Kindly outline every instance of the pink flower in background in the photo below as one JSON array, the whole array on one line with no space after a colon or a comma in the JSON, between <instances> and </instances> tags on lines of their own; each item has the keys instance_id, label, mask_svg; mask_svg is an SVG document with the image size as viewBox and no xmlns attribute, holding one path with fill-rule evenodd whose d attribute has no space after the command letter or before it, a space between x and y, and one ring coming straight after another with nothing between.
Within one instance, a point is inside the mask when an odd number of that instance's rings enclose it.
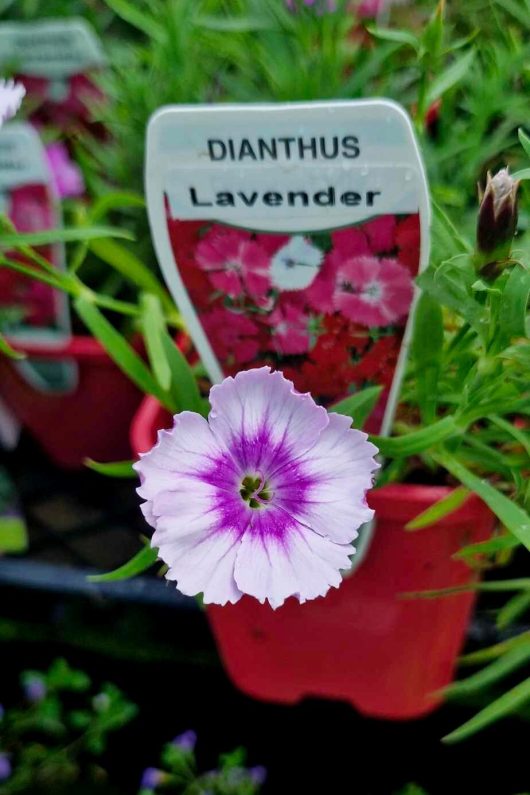
<instances>
[{"instance_id":1,"label":"pink flower in background","mask_svg":"<svg viewBox=\"0 0 530 795\"><path fill-rule=\"evenodd\" d=\"M199 266L208 273L211 282L214 287L232 298L236 298L246 293L258 299L263 299L270 287L269 267L270 259L266 251L257 243L251 240L247 234L213 226L207 236L198 245L196 251L196 259Z\"/></svg>"},{"instance_id":2,"label":"pink flower in background","mask_svg":"<svg viewBox=\"0 0 530 795\"><path fill-rule=\"evenodd\" d=\"M408 312L413 294L413 285L409 271L399 264L397 260L387 258L379 259L369 256L356 256L337 262L336 281L333 296L334 309L344 313L347 318L355 322L369 327L389 325L396 322ZM340 252L334 252L330 258L341 257Z\"/></svg>"},{"instance_id":3,"label":"pink flower in background","mask_svg":"<svg viewBox=\"0 0 530 795\"><path fill-rule=\"evenodd\" d=\"M287 355L304 354L309 350L310 338L308 327L310 318L305 313L301 307L287 300L280 301L267 320L271 328L273 346L278 353Z\"/></svg>"},{"instance_id":4,"label":"pink flower in background","mask_svg":"<svg viewBox=\"0 0 530 795\"><path fill-rule=\"evenodd\" d=\"M247 316L219 307L201 315L201 321L218 357L222 362L232 357L236 363L242 364L253 360L259 351L258 328Z\"/></svg>"},{"instance_id":5,"label":"pink flower in background","mask_svg":"<svg viewBox=\"0 0 530 795\"><path fill-rule=\"evenodd\" d=\"M82 196L85 192L85 186L82 173L77 164L71 160L67 147L62 141L56 141L46 146L46 154L51 171L57 195L62 199L66 198Z\"/></svg>"},{"instance_id":6,"label":"pink flower in background","mask_svg":"<svg viewBox=\"0 0 530 795\"><path fill-rule=\"evenodd\" d=\"M309 394L300 395L283 375L266 367L239 373L210 390L211 411L208 420L197 414L184 412L175 416L173 429L159 432L158 443L135 466L142 482L138 492L145 501L141 508L147 521L155 528L151 543L168 567L167 578L176 582L180 592L192 596L203 592L205 603L235 603L246 593L277 608L291 595L301 602L325 595L330 588L341 584L341 570L348 569L358 527L374 515L365 500L366 490L371 487L377 449L367 441L366 435L350 428L350 419L318 407Z\"/></svg>"},{"instance_id":7,"label":"pink flower in background","mask_svg":"<svg viewBox=\"0 0 530 795\"><path fill-rule=\"evenodd\" d=\"M391 6L404 4L408 0L363 0L358 6L356 10L357 16L360 18L375 18L390 10Z\"/></svg>"},{"instance_id":8,"label":"pink flower in background","mask_svg":"<svg viewBox=\"0 0 530 795\"><path fill-rule=\"evenodd\" d=\"M16 114L26 93L24 86L11 80L0 79L0 127L5 122Z\"/></svg>"}]
</instances>

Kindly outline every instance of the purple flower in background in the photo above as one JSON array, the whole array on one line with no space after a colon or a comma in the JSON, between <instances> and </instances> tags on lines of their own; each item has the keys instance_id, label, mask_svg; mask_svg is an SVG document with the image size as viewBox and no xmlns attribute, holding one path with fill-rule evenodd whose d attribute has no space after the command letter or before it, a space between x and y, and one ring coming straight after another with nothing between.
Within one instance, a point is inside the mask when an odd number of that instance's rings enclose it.
<instances>
[{"instance_id":1,"label":"purple flower in background","mask_svg":"<svg viewBox=\"0 0 530 795\"><path fill-rule=\"evenodd\" d=\"M150 767L144 770L142 776L140 786L140 790L153 790L164 782L166 775L162 770Z\"/></svg>"},{"instance_id":2,"label":"purple flower in background","mask_svg":"<svg viewBox=\"0 0 530 795\"><path fill-rule=\"evenodd\" d=\"M0 783L6 780L10 777L12 772L12 767L8 755L0 751Z\"/></svg>"},{"instance_id":3,"label":"purple flower in background","mask_svg":"<svg viewBox=\"0 0 530 795\"><path fill-rule=\"evenodd\" d=\"M14 116L18 110L25 95L26 91L24 86L11 80L0 79L0 127L6 121Z\"/></svg>"},{"instance_id":4,"label":"purple flower in background","mask_svg":"<svg viewBox=\"0 0 530 795\"><path fill-rule=\"evenodd\" d=\"M378 452L362 432L350 428L351 420L317 405L309 394L299 394L283 375L266 367L238 373L210 389L211 411L207 422L202 416L187 411L175 416L173 429L159 432L158 443L135 466L142 480L138 493L146 502L141 506L146 519L155 529L151 542L169 568L166 576L186 595L204 594L205 603L234 604L246 593L276 608L292 595L301 602L325 595L331 586L338 587L341 581L340 571L349 568L357 527L372 518L373 512L366 504L365 495L377 465L373 457Z\"/></svg>"},{"instance_id":5,"label":"purple flower in background","mask_svg":"<svg viewBox=\"0 0 530 795\"><path fill-rule=\"evenodd\" d=\"M197 740L197 734L192 730L188 730L173 739L171 744L178 747L184 751L191 752L194 750Z\"/></svg>"},{"instance_id":6,"label":"purple flower in background","mask_svg":"<svg viewBox=\"0 0 530 795\"><path fill-rule=\"evenodd\" d=\"M359 18L376 18L386 13L392 6L405 4L408 0L361 0L361 1L357 8L356 13Z\"/></svg>"},{"instance_id":7,"label":"purple flower in background","mask_svg":"<svg viewBox=\"0 0 530 795\"><path fill-rule=\"evenodd\" d=\"M85 186L82 173L78 166L71 159L66 145L61 141L56 141L46 146L46 153L56 191L56 192L61 199L82 196L85 192Z\"/></svg>"},{"instance_id":8,"label":"purple flower in background","mask_svg":"<svg viewBox=\"0 0 530 795\"><path fill-rule=\"evenodd\" d=\"M45 698L47 690L45 682L42 677L35 675L29 675L24 680L23 687L26 699L32 703L36 703L43 700Z\"/></svg>"},{"instance_id":9,"label":"purple flower in background","mask_svg":"<svg viewBox=\"0 0 530 795\"><path fill-rule=\"evenodd\" d=\"M263 766L259 765L251 768L248 771L251 780L253 784L260 786L264 784L266 780L267 776L267 769Z\"/></svg>"}]
</instances>

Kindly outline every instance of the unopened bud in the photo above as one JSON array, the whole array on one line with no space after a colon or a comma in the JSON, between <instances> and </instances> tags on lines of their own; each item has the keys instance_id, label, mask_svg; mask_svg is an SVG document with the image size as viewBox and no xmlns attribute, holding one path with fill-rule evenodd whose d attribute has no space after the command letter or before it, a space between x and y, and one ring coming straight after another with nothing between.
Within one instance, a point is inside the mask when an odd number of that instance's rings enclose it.
<instances>
[{"instance_id":1,"label":"unopened bud","mask_svg":"<svg viewBox=\"0 0 530 795\"><path fill-rule=\"evenodd\" d=\"M512 241L517 227L518 209L517 195L519 184L519 180L514 180L506 168L498 172L493 178L488 171L486 187L481 199L477 228L477 250L483 254L490 255L495 252L497 259L509 256Z\"/></svg>"}]
</instances>

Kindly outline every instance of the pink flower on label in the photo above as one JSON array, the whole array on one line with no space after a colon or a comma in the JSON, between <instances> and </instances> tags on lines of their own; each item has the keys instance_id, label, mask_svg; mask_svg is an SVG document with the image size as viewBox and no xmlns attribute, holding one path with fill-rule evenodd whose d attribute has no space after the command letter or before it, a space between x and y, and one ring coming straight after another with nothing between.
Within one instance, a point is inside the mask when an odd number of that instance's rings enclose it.
<instances>
[{"instance_id":1,"label":"pink flower on label","mask_svg":"<svg viewBox=\"0 0 530 795\"><path fill-rule=\"evenodd\" d=\"M141 478L140 495L145 518L155 529L151 543L168 567L167 577L186 595L204 594L205 603L236 603L245 593L276 608L292 595L301 602L321 596L341 583L341 570L349 569L358 527L372 517L373 511L367 506L365 496L372 483L372 474L378 466L373 457L377 452L364 433L351 429L350 418L325 412L308 394L300 395L283 375L266 367L239 373L211 389L209 420L188 411L175 416L173 429L159 432L158 443L134 466Z\"/></svg>"},{"instance_id":2,"label":"pink flower on label","mask_svg":"<svg viewBox=\"0 0 530 795\"><path fill-rule=\"evenodd\" d=\"M205 330L218 357L221 361L232 360L239 364L245 363L253 360L259 352L258 328L247 316L219 307L202 315L201 319Z\"/></svg>"},{"instance_id":3,"label":"pink flower on label","mask_svg":"<svg viewBox=\"0 0 530 795\"><path fill-rule=\"evenodd\" d=\"M286 355L304 354L309 350L310 338L308 327L310 318L305 313L302 308L294 303L285 300L280 302L268 318L271 327L273 346L278 353Z\"/></svg>"},{"instance_id":4,"label":"pink flower on label","mask_svg":"<svg viewBox=\"0 0 530 795\"><path fill-rule=\"evenodd\" d=\"M369 245L371 252L379 254L385 252L389 252L396 247L395 235L396 231L396 218L392 215L385 215L368 222L363 226L363 230L368 237Z\"/></svg>"},{"instance_id":5,"label":"pink flower on label","mask_svg":"<svg viewBox=\"0 0 530 795\"><path fill-rule=\"evenodd\" d=\"M82 196L85 192L85 186L83 176L79 167L71 159L66 145L61 141L56 141L46 146L46 153L57 195L62 199L65 198Z\"/></svg>"},{"instance_id":6,"label":"pink flower on label","mask_svg":"<svg viewBox=\"0 0 530 795\"><path fill-rule=\"evenodd\" d=\"M413 284L409 271L400 265L397 260L387 258L379 259L369 256L356 256L337 263L336 280L333 296L334 308L342 313L350 320L366 326L383 326L395 323L407 314L412 300L413 292ZM341 257L340 252L334 252L330 258Z\"/></svg>"},{"instance_id":7,"label":"pink flower on label","mask_svg":"<svg viewBox=\"0 0 530 795\"><path fill-rule=\"evenodd\" d=\"M11 80L0 79L0 127L5 122L16 114L26 93L24 86Z\"/></svg>"},{"instance_id":8,"label":"pink flower on label","mask_svg":"<svg viewBox=\"0 0 530 795\"><path fill-rule=\"evenodd\" d=\"M209 233L198 245L196 251L196 260L200 267L208 273L211 282L214 287L232 298L236 298L246 293L259 300L263 300L271 285L269 273L270 259L266 251L247 234L213 226Z\"/></svg>"}]
</instances>

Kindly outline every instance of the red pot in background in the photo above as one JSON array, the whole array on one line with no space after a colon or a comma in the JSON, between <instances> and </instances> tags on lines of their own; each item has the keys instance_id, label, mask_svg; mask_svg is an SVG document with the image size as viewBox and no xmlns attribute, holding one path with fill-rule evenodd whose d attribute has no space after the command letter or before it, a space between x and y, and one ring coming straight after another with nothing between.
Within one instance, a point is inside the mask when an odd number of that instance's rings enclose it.
<instances>
[{"instance_id":1,"label":"red pot in background","mask_svg":"<svg viewBox=\"0 0 530 795\"><path fill-rule=\"evenodd\" d=\"M275 702L292 703L311 695L347 701L369 716L393 719L417 718L433 710L442 700L435 693L451 682L475 599L473 592L437 599L403 599L404 593L462 585L474 581L478 575L451 557L462 545L486 539L494 528L494 517L485 504L472 495L460 509L434 526L414 532L406 532L403 525L449 492L448 488L401 484L392 484L370 492L368 502L375 509L377 525L366 559L351 577L346 578L339 589L331 589L327 596L301 605L292 599L276 611L246 596L237 605L208 606L208 614L226 669L236 685L250 696ZM155 443L157 430L170 424L169 414L152 398L145 398L132 424L131 444L135 453L145 452Z\"/></svg>"},{"instance_id":2,"label":"red pot in background","mask_svg":"<svg viewBox=\"0 0 530 795\"><path fill-rule=\"evenodd\" d=\"M142 394L113 362L99 343L91 337L74 337L67 345L60 349L44 350L40 347L16 344L17 350L22 350L34 359L70 360L76 363L78 370L78 382L73 391L66 394L56 394L39 391L20 374L13 362L0 356L0 396L21 424L26 427L55 463L66 468L80 468L86 456L102 462L130 458L129 434L131 421L142 398Z\"/></svg>"}]
</instances>

